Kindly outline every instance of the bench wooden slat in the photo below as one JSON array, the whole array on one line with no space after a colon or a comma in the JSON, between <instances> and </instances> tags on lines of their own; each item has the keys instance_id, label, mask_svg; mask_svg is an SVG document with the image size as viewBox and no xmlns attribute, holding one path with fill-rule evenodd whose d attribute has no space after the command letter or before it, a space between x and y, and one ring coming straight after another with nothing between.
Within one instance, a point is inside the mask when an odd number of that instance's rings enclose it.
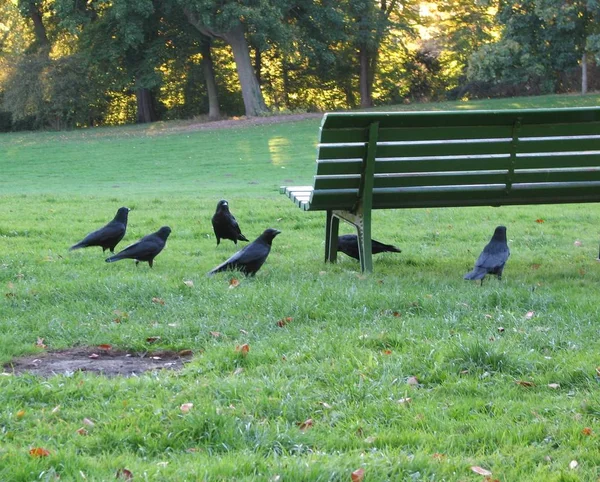
<instances>
[{"instance_id":1,"label":"bench wooden slat","mask_svg":"<svg viewBox=\"0 0 600 482\"><path fill-rule=\"evenodd\" d=\"M551 182L555 183L560 182L573 182L596 181L600 180L600 168L592 168L594 169L574 170L558 170L554 171L541 169L523 170L516 170L512 179L513 183L534 183Z\"/></svg>"},{"instance_id":2,"label":"bench wooden slat","mask_svg":"<svg viewBox=\"0 0 600 482\"><path fill-rule=\"evenodd\" d=\"M600 132L600 122L588 122L584 123L579 122L575 123L566 123L523 125L520 130L520 138L554 136L581 136L598 135Z\"/></svg>"},{"instance_id":3,"label":"bench wooden slat","mask_svg":"<svg viewBox=\"0 0 600 482\"><path fill-rule=\"evenodd\" d=\"M399 160L389 159L376 161L375 170L375 174L390 174L406 172L463 171L488 170L494 170L507 169L510 163L510 159L508 154L495 158L457 157L447 157L423 159L405 160ZM327 161L319 161L317 169L319 175L328 175L357 174L361 174L363 164L361 160L329 160Z\"/></svg>"},{"instance_id":4,"label":"bench wooden slat","mask_svg":"<svg viewBox=\"0 0 600 482\"><path fill-rule=\"evenodd\" d=\"M555 139L547 137L543 138L535 138L535 140L520 140L518 147L518 154L552 152L569 152L577 155L586 151L600 151L600 137L597 138L572 136L570 137L565 136Z\"/></svg>"},{"instance_id":5,"label":"bench wooden slat","mask_svg":"<svg viewBox=\"0 0 600 482\"><path fill-rule=\"evenodd\" d=\"M414 144L406 144L400 143L396 144L378 143L376 151L376 158L418 157L439 156L463 156L484 155L507 154L510 150L510 139L503 139L494 141L490 140L461 142L457 142ZM336 159L363 159L366 151L366 145L362 143L354 144L328 144L319 146L318 160Z\"/></svg>"},{"instance_id":6,"label":"bench wooden slat","mask_svg":"<svg viewBox=\"0 0 600 482\"><path fill-rule=\"evenodd\" d=\"M379 142L398 141L420 141L452 139L512 138L512 126L481 126L475 125L471 126L467 129L462 125L456 126L449 125L441 127L413 127L391 128L380 128ZM350 127L348 128L332 129L322 130L320 140L320 144L330 144L350 142L368 142L368 134L366 128L356 127Z\"/></svg>"},{"instance_id":7,"label":"bench wooden slat","mask_svg":"<svg viewBox=\"0 0 600 482\"><path fill-rule=\"evenodd\" d=\"M443 127L452 125L471 126L505 126L514 124L515 119L519 118L523 126L530 125L575 124L581 122L600 122L600 111L595 107L566 109L562 108L550 109L512 109L497 111L439 111L417 112L392 112L342 113L326 114L323 119L322 130L350 127L355 128L360 127L365 128L376 120L380 125L380 129L404 127L423 127L428 128Z\"/></svg>"},{"instance_id":8,"label":"bench wooden slat","mask_svg":"<svg viewBox=\"0 0 600 482\"><path fill-rule=\"evenodd\" d=\"M516 168L521 169L531 169L558 168L587 167L596 167L600 166L600 151L596 153L573 155L569 155L565 153L558 155L551 155L547 154L543 155L517 154Z\"/></svg>"},{"instance_id":9,"label":"bench wooden slat","mask_svg":"<svg viewBox=\"0 0 600 482\"><path fill-rule=\"evenodd\" d=\"M436 185L442 186L459 184L464 185L469 185L502 183L505 184L507 179L507 171L498 171L494 173L484 173L472 172L468 174L460 172L442 174L438 173L424 173L428 175L400 175L390 176L386 175L374 177L374 188L431 186ZM316 176L314 182L315 190L352 188L358 189L360 182L360 177L356 176L330 177Z\"/></svg>"}]
</instances>

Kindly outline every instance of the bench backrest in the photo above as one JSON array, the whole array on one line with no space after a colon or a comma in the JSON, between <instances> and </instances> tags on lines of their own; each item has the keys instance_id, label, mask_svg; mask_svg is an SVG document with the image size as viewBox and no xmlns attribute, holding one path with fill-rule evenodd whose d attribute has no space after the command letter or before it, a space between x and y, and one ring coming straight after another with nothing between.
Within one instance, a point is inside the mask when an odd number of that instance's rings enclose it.
<instances>
[{"instance_id":1,"label":"bench backrest","mask_svg":"<svg viewBox=\"0 0 600 482\"><path fill-rule=\"evenodd\" d=\"M321 127L314 188L310 197L310 210L329 209L351 210L365 188L365 176L373 176L372 208L430 207L593 202L600 202L600 108L588 108L529 110L359 113L331 113L324 116Z\"/></svg>"}]
</instances>

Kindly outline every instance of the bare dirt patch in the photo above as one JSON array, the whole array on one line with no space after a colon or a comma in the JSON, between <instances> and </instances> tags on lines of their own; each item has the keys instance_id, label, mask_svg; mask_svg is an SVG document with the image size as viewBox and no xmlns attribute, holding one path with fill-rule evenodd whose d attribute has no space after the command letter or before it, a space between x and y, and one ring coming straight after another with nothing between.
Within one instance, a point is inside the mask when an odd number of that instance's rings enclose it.
<instances>
[{"instance_id":1,"label":"bare dirt patch","mask_svg":"<svg viewBox=\"0 0 600 482\"><path fill-rule=\"evenodd\" d=\"M269 125L315 118L321 118L324 113L302 113L298 114L272 115L260 117L236 117L213 121L206 120L203 122L188 121L185 125L171 125L171 131L189 131L219 129L225 129L235 127L239 127L261 125Z\"/></svg>"},{"instance_id":2,"label":"bare dirt patch","mask_svg":"<svg viewBox=\"0 0 600 482\"><path fill-rule=\"evenodd\" d=\"M26 373L47 377L59 374L70 375L78 371L89 372L111 376L130 376L139 374L147 371L164 369L175 370L181 369L186 361L191 358L191 352L178 352L165 351L150 353L133 353L116 350L101 350L97 348L81 347L67 350L43 352L15 359L3 366L4 372L17 374Z\"/></svg>"}]
</instances>

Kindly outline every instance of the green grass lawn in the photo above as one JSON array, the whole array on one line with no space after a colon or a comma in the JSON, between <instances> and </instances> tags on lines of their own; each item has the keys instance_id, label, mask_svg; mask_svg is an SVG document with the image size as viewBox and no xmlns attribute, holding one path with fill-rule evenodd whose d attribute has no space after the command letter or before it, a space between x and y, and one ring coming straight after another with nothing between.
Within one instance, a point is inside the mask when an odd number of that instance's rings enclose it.
<instances>
[{"instance_id":1,"label":"green grass lawn","mask_svg":"<svg viewBox=\"0 0 600 482\"><path fill-rule=\"evenodd\" d=\"M600 477L600 395L596 367L600 366L599 242L600 208L595 205L571 205L375 211L373 222L374 238L401 247L402 253L375 256L373 275L362 276L357 262L341 254L337 265L324 265L324 213L304 213L278 192L279 185L312 183L319 119L244 127L194 130L184 123L51 133L0 134L0 363L21 355L73 347L105 345L138 353L166 350L192 350L193 358L181 371L152 372L129 378L112 378L79 372L46 377L0 374L0 481L113 480L127 468L136 480L165 481L229 480L350 481L352 471L363 468L366 481L592 481ZM282 230L266 263L256 276L230 289L230 275L205 276L207 272L237 250L229 240L216 247L210 219L220 198L227 198L244 234L252 240L269 226ZM130 207L128 232L117 250L166 224L174 230L153 268L126 260L108 265L99 247L69 252L67 248L112 218L120 205ZM489 278L482 286L462 279L499 223L507 226L511 254L501 282ZM562 96L409 106L401 109L502 108L598 105L600 95ZM493 472L488 478L470 470L474 465ZM44 458L29 455L36 447L50 451ZM245 343L250 349L246 356L235 349ZM185 403L194 403L187 413L180 409ZM34 346L41 337L47 349Z\"/></svg>"}]
</instances>

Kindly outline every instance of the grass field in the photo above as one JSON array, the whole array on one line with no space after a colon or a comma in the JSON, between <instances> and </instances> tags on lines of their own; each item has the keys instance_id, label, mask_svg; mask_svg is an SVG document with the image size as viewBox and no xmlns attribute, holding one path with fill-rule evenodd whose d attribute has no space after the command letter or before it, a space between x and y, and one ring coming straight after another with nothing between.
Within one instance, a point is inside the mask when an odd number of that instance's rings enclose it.
<instances>
[{"instance_id":1,"label":"grass field","mask_svg":"<svg viewBox=\"0 0 600 482\"><path fill-rule=\"evenodd\" d=\"M373 275L361 276L357 262L342 255L337 265L324 265L324 213L304 213L278 192L279 185L311 183L319 119L197 131L188 123L97 129L59 133L0 134L0 363L21 355L104 344L134 353L191 350L194 355L181 371L152 372L129 378L110 378L83 372L65 373L48 378L12 374L9 366L0 377L0 481L126 479L129 470L135 480L166 481L229 480L350 481L352 472L363 468L365 481L592 481L600 477L600 398L597 368L600 364L599 244L600 208L595 205L572 205L376 211L373 220L374 238L401 247L402 253L375 256ZM268 260L256 276L230 288L230 274L208 278L205 273L237 250L229 240L216 247L210 219L220 198L227 198L244 234L252 240L268 227L281 229ZM173 230L164 251L156 258L154 269L128 261L107 264L99 247L69 252L68 247L111 219L119 206L130 206L128 232L117 250L166 224ZM501 282L491 278L481 286L462 279L498 224L507 225L511 254ZM600 95L564 96L411 106L402 109L498 108L599 105ZM478 475L471 467L488 469L493 475ZM39 338L47 348L35 347Z\"/></svg>"}]
</instances>

